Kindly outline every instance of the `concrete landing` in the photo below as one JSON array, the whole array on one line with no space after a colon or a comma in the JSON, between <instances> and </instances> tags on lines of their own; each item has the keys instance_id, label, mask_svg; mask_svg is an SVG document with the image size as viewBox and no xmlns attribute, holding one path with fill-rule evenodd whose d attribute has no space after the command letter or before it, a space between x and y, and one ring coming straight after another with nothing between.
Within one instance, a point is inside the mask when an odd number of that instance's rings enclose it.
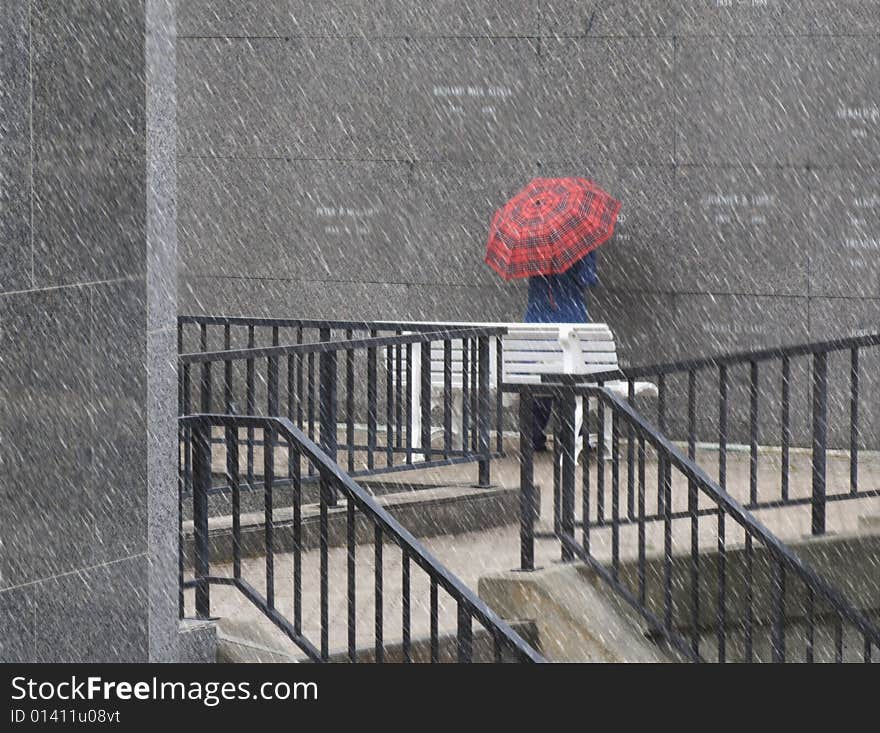
<instances>
[{"instance_id":1,"label":"concrete landing","mask_svg":"<svg viewBox=\"0 0 880 733\"><path fill-rule=\"evenodd\" d=\"M642 619L595 574L579 564L555 565L529 573L509 572L484 577L479 580L479 594L497 613L506 618L534 621L541 650L548 660L558 662L623 663L649 663L681 661L676 652L663 642L654 642L646 636Z\"/></svg>"}]
</instances>

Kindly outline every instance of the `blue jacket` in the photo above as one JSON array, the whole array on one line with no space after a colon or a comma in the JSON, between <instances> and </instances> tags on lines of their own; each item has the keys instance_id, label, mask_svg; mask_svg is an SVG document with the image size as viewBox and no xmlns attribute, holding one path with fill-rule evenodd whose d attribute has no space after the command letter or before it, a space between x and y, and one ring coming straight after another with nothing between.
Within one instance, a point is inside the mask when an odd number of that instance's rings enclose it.
<instances>
[{"instance_id":1,"label":"blue jacket","mask_svg":"<svg viewBox=\"0 0 880 733\"><path fill-rule=\"evenodd\" d=\"M529 278L528 304L524 318L525 323L571 323L590 322L586 305L584 289L598 284L596 261L596 252L594 251L573 265L562 275L536 276Z\"/></svg>"}]
</instances>

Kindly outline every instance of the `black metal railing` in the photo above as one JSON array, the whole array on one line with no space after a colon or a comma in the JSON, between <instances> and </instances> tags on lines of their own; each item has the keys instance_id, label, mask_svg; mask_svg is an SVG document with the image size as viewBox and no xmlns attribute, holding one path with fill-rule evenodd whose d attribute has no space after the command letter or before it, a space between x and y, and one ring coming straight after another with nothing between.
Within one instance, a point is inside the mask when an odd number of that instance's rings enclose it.
<instances>
[{"instance_id":1,"label":"black metal railing","mask_svg":"<svg viewBox=\"0 0 880 733\"><path fill-rule=\"evenodd\" d=\"M186 437L192 464L181 468L180 502L193 498L193 578L185 579L185 540L181 511L180 614L186 615L185 589L193 589L196 616L211 617L211 588L216 585L231 586L241 593L313 661L329 661L333 655L332 643L342 638L347 660L357 662L361 655L384 662L388 643L399 644L402 661L414 661L414 628L426 630L425 661L443 660L442 638L454 640L454 661L469 662L475 658L475 639L488 639L494 661L543 662L539 654L440 563L324 451L287 418L216 415L181 416L181 430ZM243 526L238 432L257 429L268 436L263 457L264 512L257 528L264 547L264 563L242 561ZM208 513L208 498L215 474L215 461L224 468L232 494L232 562L226 574L217 574L211 558L212 528ZM317 550L310 555L304 549L304 533L310 530L301 506L303 476L310 465L321 482L317 515ZM292 486L294 498L291 513L283 519L275 515L274 491L282 478ZM388 631L392 623L385 610L391 605L399 609L399 638ZM399 559L400 585L387 578L393 550ZM290 550L281 553L280 532L292 532ZM341 536L340 553L331 554L331 538ZM345 622L335 623L333 617L340 606L344 607ZM309 574L309 565L317 559L318 572ZM218 430L223 436L219 444L212 438ZM364 543L371 541L373 552L365 552ZM363 636L371 637L372 647L366 645ZM358 603L362 594L369 597L366 603ZM363 634L365 614L369 633ZM332 496L342 500L335 507Z\"/></svg>"},{"instance_id":2,"label":"black metal railing","mask_svg":"<svg viewBox=\"0 0 880 733\"><path fill-rule=\"evenodd\" d=\"M339 461L353 477L468 462L479 462L478 484L489 485L489 459L502 449L500 370L496 370L495 384L490 384L491 342L498 344L505 329L429 326L414 324L205 317L186 316L179 320L179 415L197 412L287 417ZM247 464L247 489L260 486L254 451L264 444L261 433L249 428L240 436ZM182 350L192 345L192 328L197 330L197 350L185 354ZM461 391L461 414L455 414L454 388ZM442 373L430 366L442 353ZM436 391L443 393L432 410L432 394ZM458 356L454 384L452 364L453 352ZM491 434L495 430L494 454Z\"/></svg>"},{"instance_id":3,"label":"black metal railing","mask_svg":"<svg viewBox=\"0 0 880 733\"><path fill-rule=\"evenodd\" d=\"M558 538L563 561L583 560L617 591L647 622L652 631L661 635L685 658L696 661L842 661L855 655L869 662L880 645L880 633L871 621L775 536L744 507L627 402L596 386L576 385L573 380L566 385L505 385L505 390L519 393L521 461L521 568L534 569L536 536ZM531 425L533 399L552 395L556 409L553 532L536 532L534 466ZM612 419L612 446L592 450L575 431L575 400L583 397L596 401L601 421L607 411Z\"/></svg>"},{"instance_id":4,"label":"black metal railing","mask_svg":"<svg viewBox=\"0 0 880 733\"><path fill-rule=\"evenodd\" d=\"M710 467L722 489L727 486L730 451L735 443L749 454L749 489L743 505L751 510L810 504L812 513L811 522L813 534L825 533L827 502L880 496L880 487L862 485L860 467L861 453L867 448L879 450L876 433L863 427L875 418L873 401L864 398L877 390L880 373L880 333L852 338L736 353L626 369L632 403L633 384L642 379L656 382L659 394L654 410L658 432L687 441L688 457L699 462L697 444L707 444L717 451L717 465ZM792 483L793 450L800 448L810 452L811 480L807 492ZM829 486L828 467L832 450L835 460L848 462L848 480ZM620 372L591 375L590 381L620 380ZM779 446L778 450L766 451L767 446ZM714 451L707 453L715 461Z\"/></svg>"}]
</instances>

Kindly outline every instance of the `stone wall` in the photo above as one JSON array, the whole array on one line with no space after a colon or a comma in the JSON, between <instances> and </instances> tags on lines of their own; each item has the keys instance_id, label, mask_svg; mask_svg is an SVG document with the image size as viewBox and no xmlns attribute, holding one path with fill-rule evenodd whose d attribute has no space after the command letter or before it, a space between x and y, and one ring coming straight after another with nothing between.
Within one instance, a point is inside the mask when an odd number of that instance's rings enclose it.
<instances>
[{"instance_id":1,"label":"stone wall","mask_svg":"<svg viewBox=\"0 0 880 733\"><path fill-rule=\"evenodd\" d=\"M517 319L523 310L523 286L502 283L481 262L491 211L534 175L584 175L600 183L624 202L620 233L600 254L601 285L592 296L592 315L613 325L626 363L640 363L877 330L880 308L880 5L876 0L568 0L546 3L453 0L432 3L351 1L317 4L294 0L242 3L190 0L181 13L181 303L184 310L316 317Z\"/></svg>"},{"instance_id":2,"label":"stone wall","mask_svg":"<svg viewBox=\"0 0 880 733\"><path fill-rule=\"evenodd\" d=\"M176 604L175 335L176 287L174 33L174 0L4 0L0 13L0 431L0 661L120 661L173 660L176 655L177 613Z\"/></svg>"}]
</instances>

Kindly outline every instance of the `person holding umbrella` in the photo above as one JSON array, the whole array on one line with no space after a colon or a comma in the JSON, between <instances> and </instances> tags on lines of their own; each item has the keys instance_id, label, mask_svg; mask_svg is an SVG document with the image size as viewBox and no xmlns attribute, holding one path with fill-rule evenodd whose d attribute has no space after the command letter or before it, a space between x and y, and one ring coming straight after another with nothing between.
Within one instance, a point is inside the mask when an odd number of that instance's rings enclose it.
<instances>
[{"instance_id":1,"label":"person holding umbrella","mask_svg":"<svg viewBox=\"0 0 880 733\"><path fill-rule=\"evenodd\" d=\"M530 323L583 323L590 321L584 290L598 284L596 250L612 236L621 204L588 180L580 178L535 178L495 213L491 222L485 262L506 280L529 277L528 302L523 322ZM552 409L552 398L534 400L533 443L536 451L546 450L545 432Z\"/></svg>"}]
</instances>

